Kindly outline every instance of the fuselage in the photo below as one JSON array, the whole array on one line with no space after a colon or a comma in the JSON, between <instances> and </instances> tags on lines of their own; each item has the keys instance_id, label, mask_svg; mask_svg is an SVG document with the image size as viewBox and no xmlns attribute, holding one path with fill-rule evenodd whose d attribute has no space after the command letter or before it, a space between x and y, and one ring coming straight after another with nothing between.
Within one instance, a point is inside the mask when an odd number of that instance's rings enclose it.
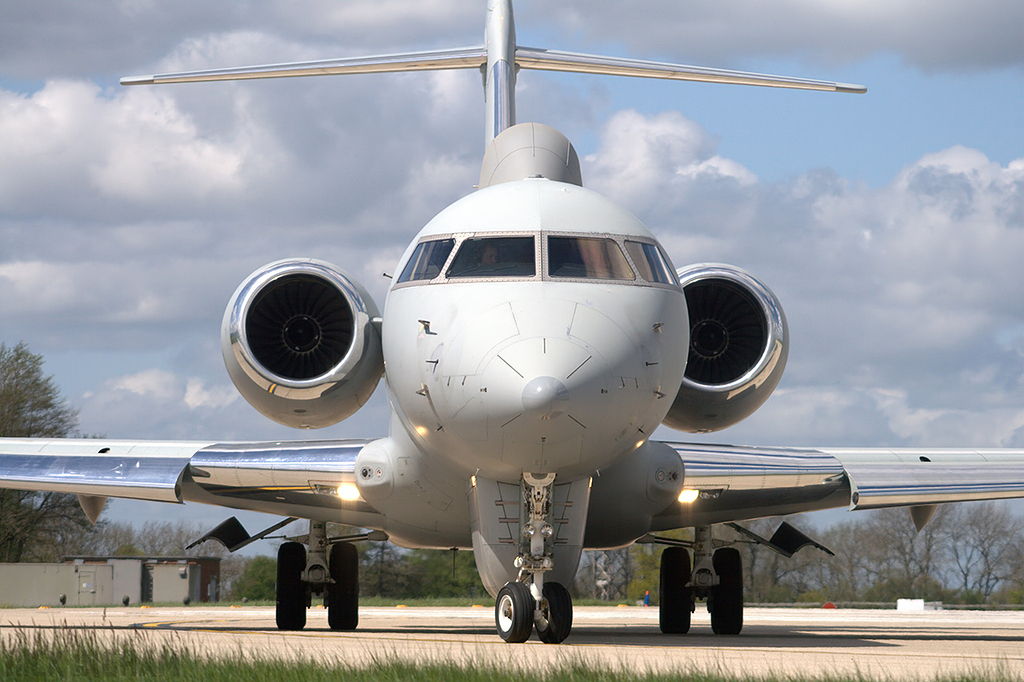
<instances>
[{"instance_id":1,"label":"fuselage","mask_svg":"<svg viewBox=\"0 0 1024 682\"><path fill-rule=\"evenodd\" d=\"M666 415L684 373L689 331L685 300L669 260L653 236L634 216L596 193L574 185L538 178L498 184L481 190L453 204L424 227L403 256L386 301L382 336L387 386L398 429L403 427L423 452L442 457L467 474L516 481L523 472L553 473L570 478L587 475L627 455L645 441Z\"/></svg>"}]
</instances>

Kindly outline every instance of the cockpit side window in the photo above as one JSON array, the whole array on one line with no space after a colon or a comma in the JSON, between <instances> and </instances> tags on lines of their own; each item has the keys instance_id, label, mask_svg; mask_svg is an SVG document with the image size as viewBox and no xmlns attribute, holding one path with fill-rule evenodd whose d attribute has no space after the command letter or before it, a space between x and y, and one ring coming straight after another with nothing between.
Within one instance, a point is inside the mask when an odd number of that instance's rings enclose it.
<instances>
[{"instance_id":1,"label":"cockpit side window","mask_svg":"<svg viewBox=\"0 0 1024 682\"><path fill-rule=\"evenodd\" d=\"M447 278L502 277L534 277L536 273L535 256L535 241L533 236L526 237L485 237L464 239L447 272Z\"/></svg>"},{"instance_id":2,"label":"cockpit side window","mask_svg":"<svg viewBox=\"0 0 1024 682\"><path fill-rule=\"evenodd\" d=\"M420 280L430 280L439 275L454 245L454 239L446 239L421 242L415 249L406 266L398 279L398 283Z\"/></svg>"},{"instance_id":3,"label":"cockpit side window","mask_svg":"<svg viewBox=\"0 0 1024 682\"><path fill-rule=\"evenodd\" d=\"M628 253L639 271L640 276L647 281L664 284L676 284L677 282L657 245L650 243L626 240L625 244Z\"/></svg>"},{"instance_id":4,"label":"cockpit side window","mask_svg":"<svg viewBox=\"0 0 1024 682\"><path fill-rule=\"evenodd\" d=\"M555 278L634 280L635 276L618 245L613 239L604 238L548 236L548 275Z\"/></svg>"}]
</instances>

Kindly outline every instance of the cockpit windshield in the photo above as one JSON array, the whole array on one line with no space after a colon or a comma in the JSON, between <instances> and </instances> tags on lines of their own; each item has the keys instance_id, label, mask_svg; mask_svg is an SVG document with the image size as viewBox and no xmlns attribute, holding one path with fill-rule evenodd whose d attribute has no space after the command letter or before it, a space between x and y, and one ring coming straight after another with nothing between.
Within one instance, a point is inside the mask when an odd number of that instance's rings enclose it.
<instances>
[{"instance_id":1,"label":"cockpit windshield","mask_svg":"<svg viewBox=\"0 0 1024 682\"><path fill-rule=\"evenodd\" d=\"M482 277L534 277L536 273L535 260L535 241L533 236L526 237L497 237L469 238L463 241L447 272L447 278Z\"/></svg>"},{"instance_id":2,"label":"cockpit windshield","mask_svg":"<svg viewBox=\"0 0 1024 682\"><path fill-rule=\"evenodd\" d=\"M548 236L548 273L551 277L562 278L632 280L635 276L619 246L613 239L604 238Z\"/></svg>"},{"instance_id":3,"label":"cockpit windshield","mask_svg":"<svg viewBox=\"0 0 1024 682\"><path fill-rule=\"evenodd\" d=\"M638 269L641 277L648 281L663 284L673 284L677 282L662 252L655 244L630 240L626 240L625 245L631 259Z\"/></svg>"},{"instance_id":4,"label":"cockpit windshield","mask_svg":"<svg viewBox=\"0 0 1024 682\"><path fill-rule=\"evenodd\" d=\"M421 242L416 248L398 280L399 283L420 280L430 280L439 275L454 245L454 239L446 239Z\"/></svg>"},{"instance_id":5,"label":"cockpit windshield","mask_svg":"<svg viewBox=\"0 0 1024 682\"><path fill-rule=\"evenodd\" d=\"M417 243L395 284L439 284L453 281L477 279L542 280L598 280L623 284L679 287L671 265L660 246L653 240L624 235L604 234L600 235L540 231L533 233L439 235Z\"/></svg>"}]
</instances>

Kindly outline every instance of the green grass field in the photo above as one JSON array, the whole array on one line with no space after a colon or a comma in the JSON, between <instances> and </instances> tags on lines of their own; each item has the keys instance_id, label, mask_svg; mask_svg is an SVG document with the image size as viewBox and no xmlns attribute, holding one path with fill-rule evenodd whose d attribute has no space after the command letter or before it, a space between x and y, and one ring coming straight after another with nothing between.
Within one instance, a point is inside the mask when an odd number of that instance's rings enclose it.
<instances>
[{"instance_id":1,"label":"green grass field","mask_svg":"<svg viewBox=\"0 0 1024 682\"><path fill-rule=\"evenodd\" d=\"M219 659L198 658L182 644L169 644L158 648L149 646L135 636L125 635L111 644L100 641L96 634L73 630L60 631L51 637L29 630L16 630L13 635L0 642L0 680L10 682L51 680L113 682L122 680L164 682L275 682L355 680L361 682L420 680L444 682L528 682L545 680L551 682L658 682L672 680L700 682L792 682L810 680L814 682L865 682L878 678L826 676L812 678L774 677L742 677L696 671L673 674L602 670L582 661L564 663L544 676L532 671L484 666L464 668L453 663L419 665L397 662L377 661L363 667L320 661L257 661L237 655ZM997 674L965 675L936 678L936 682L998 682L1022 679L1018 676Z\"/></svg>"}]
</instances>

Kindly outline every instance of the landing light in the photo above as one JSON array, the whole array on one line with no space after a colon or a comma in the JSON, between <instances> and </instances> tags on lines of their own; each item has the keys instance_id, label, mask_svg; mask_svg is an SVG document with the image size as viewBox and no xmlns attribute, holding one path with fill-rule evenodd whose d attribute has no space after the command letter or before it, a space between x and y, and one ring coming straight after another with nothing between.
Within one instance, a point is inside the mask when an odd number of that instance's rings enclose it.
<instances>
[{"instance_id":1,"label":"landing light","mask_svg":"<svg viewBox=\"0 0 1024 682\"><path fill-rule=\"evenodd\" d=\"M355 501L360 498L360 494L355 485L348 483L343 483L337 490L337 494L342 500L349 501Z\"/></svg>"},{"instance_id":2,"label":"landing light","mask_svg":"<svg viewBox=\"0 0 1024 682\"><path fill-rule=\"evenodd\" d=\"M699 490L693 489L686 489L681 492L678 498L679 502L684 503L691 503L695 501L699 496Z\"/></svg>"},{"instance_id":3,"label":"landing light","mask_svg":"<svg viewBox=\"0 0 1024 682\"><path fill-rule=\"evenodd\" d=\"M426 427L422 426L416 426L415 429L416 432L419 436L424 437L430 432Z\"/></svg>"}]
</instances>

